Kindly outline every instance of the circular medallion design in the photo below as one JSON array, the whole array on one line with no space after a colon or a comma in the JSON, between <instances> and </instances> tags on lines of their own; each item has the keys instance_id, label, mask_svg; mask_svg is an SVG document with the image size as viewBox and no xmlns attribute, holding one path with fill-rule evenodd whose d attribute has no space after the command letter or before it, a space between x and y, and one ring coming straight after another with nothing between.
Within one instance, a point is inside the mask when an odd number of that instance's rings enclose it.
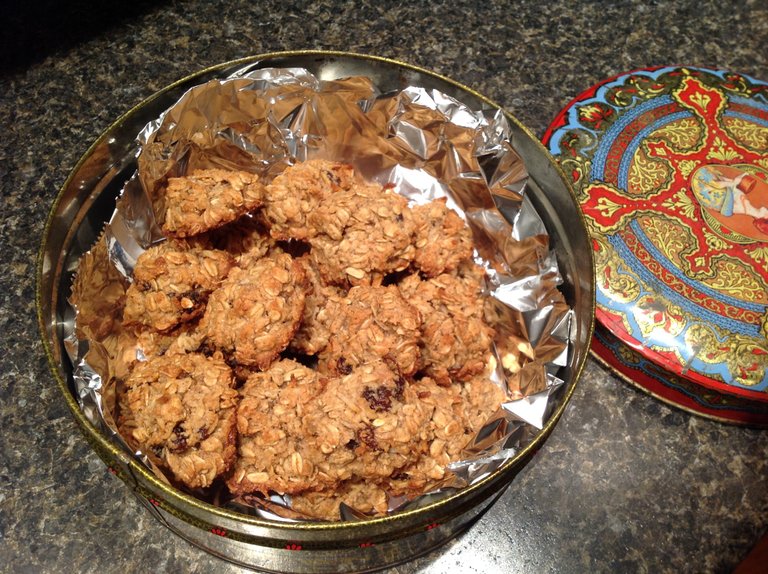
<instances>
[{"instance_id":1,"label":"circular medallion design","mask_svg":"<svg viewBox=\"0 0 768 574\"><path fill-rule=\"evenodd\" d=\"M713 164L700 166L691 177L690 187L703 212L704 220L714 232L720 235L725 239L741 243L768 241L768 173L754 166L729 166Z\"/></svg>"},{"instance_id":2,"label":"circular medallion design","mask_svg":"<svg viewBox=\"0 0 768 574\"><path fill-rule=\"evenodd\" d=\"M751 400L768 401L768 84L741 74L698 68L665 67L635 71L607 80L577 97L554 120L543 140L571 179L592 236L597 272L597 322L627 347L675 377Z\"/></svg>"}]
</instances>

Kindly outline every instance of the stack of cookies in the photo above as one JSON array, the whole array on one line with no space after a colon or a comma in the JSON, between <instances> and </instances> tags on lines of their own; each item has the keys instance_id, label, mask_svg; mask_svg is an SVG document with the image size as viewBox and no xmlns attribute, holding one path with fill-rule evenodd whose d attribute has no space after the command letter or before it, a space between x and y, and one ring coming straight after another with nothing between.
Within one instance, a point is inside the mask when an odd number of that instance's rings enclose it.
<instances>
[{"instance_id":1,"label":"stack of cookies","mask_svg":"<svg viewBox=\"0 0 768 574\"><path fill-rule=\"evenodd\" d=\"M386 514L390 496L416 497L444 481L448 463L462 458L462 450L504 399L503 391L487 377L494 333L485 320L484 273L473 261L472 234L464 222L442 199L411 207L394 189L363 180L350 165L324 159L294 164L267 184L250 173L208 169L166 181L155 214L167 240L146 250L137 260L122 312L122 324L140 351L118 386L118 427L124 439L188 489L204 489L223 482L233 494L289 495L293 509L309 517L338 521L341 502L365 514Z\"/></svg>"}]
</instances>

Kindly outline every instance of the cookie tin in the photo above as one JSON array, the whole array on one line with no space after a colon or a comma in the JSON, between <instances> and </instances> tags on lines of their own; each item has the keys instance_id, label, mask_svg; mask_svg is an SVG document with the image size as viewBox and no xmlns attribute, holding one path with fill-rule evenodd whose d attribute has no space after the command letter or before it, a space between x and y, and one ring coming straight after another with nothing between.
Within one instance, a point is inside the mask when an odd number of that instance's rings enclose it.
<instances>
[{"instance_id":1,"label":"cookie tin","mask_svg":"<svg viewBox=\"0 0 768 574\"><path fill-rule=\"evenodd\" d=\"M542 138L572 182L589 228L596 265L596 334L592 352L622 377L668 403L717 420L761 426L768 425L768 157L768 83L734 72L691 67L660 67L634 71L611 78L585 91L561 111Z\"/></svg>"},{"instance_id":2,"label":"cookie tin","mask_svg":"<svg viewBox=\"0 0 768 574\"><path fill-rule=\"evenodd\" d=\"M382 518L368 518L345 522L285 522L269 520L205 503L170 486L112 442L106 432L90 422L78 405L72 375L74 366L68 361L63 338L64 326L73 320L66 301L78 244L92 244L96 237L81 237L104 224L114 210L116 197L136 168L136 134L150 121L155 119L193 85L230 76L234 71L263 67L302 68L328 80L365 74L386 90L415 85L438 90L475 107L498 106L483 96L447 78L410 65L378 57L336 52L303 51L258 55L206 69L170 85L117 119L86 152L61 188L49 214L40 251L37 274L37 308L42 340L56 384L87 440L112 473L121 479L149 512L171 530L203 549L239 565L269 572L332 572L371 571L411 559L435 548L470 526L502 493L549 436L571 398L587 358L594 325L594 276L588 232L574 195L565 176L541 143L511 115L505 114L511 125L512 145L525 162L529 175L527 195L547 230L563 279L560 290L573 311L573 348L557 375L563 380L562 393L542 428L533 432L529 442L501 466L476 483L438 501Z\"/></svg>"}]
</instances>

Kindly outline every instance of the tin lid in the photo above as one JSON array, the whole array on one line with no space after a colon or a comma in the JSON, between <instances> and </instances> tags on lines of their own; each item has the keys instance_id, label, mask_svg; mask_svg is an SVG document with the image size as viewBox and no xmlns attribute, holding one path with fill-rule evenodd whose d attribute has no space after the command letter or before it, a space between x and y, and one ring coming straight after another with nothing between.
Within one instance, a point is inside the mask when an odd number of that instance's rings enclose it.
<instances>
[{"instance_id":1,"label":"tin lid","mask_svg":"<svg viewBox=\"0 0 768 574\"><path fill-rule=\"evenodd\" d=\"M633 71L605 81L580 94L558 115L545 134L544 142L571 179L591 233L596 265L596 322L630 349L677 379L689 381L708 389L754 401L768 402L768 83L727 71L688 67L663 67Z\"/></svg>"},{"instance_id":2,"label":"tin lid","mask_svg":"<svg viewBox=\"0 0 768 574\"><path fill-rule=\"evenodd\" d=\"M689 412L711 419L726 423L731 423L763 428L768 428L768 402L755 400L732 394L719 392L673 374L647 359L622 343L606 329L598 325L595 329L591 350L594 356L615 373L635 386L658 399Z\"/></svg>"}]
</instances>

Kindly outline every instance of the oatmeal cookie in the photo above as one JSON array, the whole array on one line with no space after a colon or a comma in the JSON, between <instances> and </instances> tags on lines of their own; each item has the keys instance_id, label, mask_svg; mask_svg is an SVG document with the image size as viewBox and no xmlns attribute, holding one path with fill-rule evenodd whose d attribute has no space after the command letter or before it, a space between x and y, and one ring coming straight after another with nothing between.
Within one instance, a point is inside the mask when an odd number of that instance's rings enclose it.
<instances>
[{"instance_id":1,"label":"oatmeal cookie","mask_svg":"<svg viewBox=\"0 0 768 574\"><path fill-rule=\"evenodd\" d=\"M325 200L309 217L309 223L317 232L310 240L313 258L325 282L342 286L380 284L387 274L407 269L415 254L413 242L416 225L406 199L393 191L374 184L358 184L348 191L336 193Z\"/></svg>"},{"instance_id":2,"label":"oatmeal cookie","mask_svg":"<svg viewBox=\"0 0 768 574\"><path fill-rule=\"evenodd\" d=\"M176 479L191 488L203 488L211 485L214 479L229 470L236 454L235 410L237 401L237 392L233 387L233 378L229 368L220 357L207 358L200 354L193 353L185 355L167 355L153 358L146 362L138 363L125 382L125 390L121 398L121 425L125 438L152 456L172 472Z\"/></svg>"},{"instance_id":3,"label":"oatmeal cookie","mask_svg":"<svg viewBox=\"0 0 768 574\"><path fill-rule=\"evenodd\" d=\"M209 235L212 245L216 248L230 253L240 265L244 258L254 260L263 257L276 247L276 243L269 233L269 227L259 212L248 214L224 226L211 231Z\"/></svg>"},{"instance_id":4,"label":"oatmeal cookie","mask_svg":"<svg viewBox=\"0 0 768 574\"><path fill-rule=\"evenodd\" d=\"M487 421L489 417L495 413L506 398L504 391L490 380L487 373L481 373L462 383L461 387L464 415L469 427L473 433L479 430Z\"/></svg>"},{"instance_id":5,"label":"oatmeal cookie","mask_svg":"<svg viewBox=\"0 0 768 574\"><path fill-rule=\"evenodd\" d=\"M494 330L484 322L484 298L477 274L470 271L467 275L443 274L428 280L422 280L415 274L402 280L398 286L404 298L420 311L423 320L421 348L425 374L433 378L440 384L448 385L452 380L465 381L484 370L491 348Z\"/></svg>"},{"instance_id":6,"label":"oatmeal cookie","mask_svg":"<svg viewBox=\"0 0 768 574\"><path fill-rule=\"evenodd\" d=\"M354 170L350 165L338 162L323 160L309 160L289 167L272 181L266 188L266 204L263 212L271 224L271 233L274 238L282 240L293 239L305 240L315 232L307 223L308 216L315 210L325 198L336 192L349 189L356 180Z\"/></svg>"},{"instance_id":7,"label":"oatmeal cookie","mask_svg":"<svg viewBox=\"0 0 768 574\"><path fill-rule=\"evenodd\" d=\"M283 493L296 493L315 487L318 482L316 470L308 455L302 431L302 419L312 407L312 402L323 387L316 372L292 360L284 359L273 364L269 370L251 375L240 390L241 399L237 409L237 427L239 435L238 457L233 471L227 482L230 491L236 494L260 492L266 495L271 491Z\"/></svg>"},{"instance_id":8,"label":"oatmeal cookie","mask_svg":"<svg viewBox=\"0 0 768 574\"><path fill-rule=\"evenodd\" d=\"M102 377L102 381L123 380L128 376L137 360L136 343L136 337L130 330L123 328L117 328L102 340L89 345L89 349L85 357L86 363L95 369Z\"/></svg>"},{"instance_id":9,"label":"oatmeal cookie","mask_svg":"<svg viewBox=\"0 0 768 574\"><path fill-rule=\"evenodd\" d=\"M369 481L345 481L333 489L314 492L308 492L291 496L291 505L292 509L306 516L331 521L336 521L340 519L340 508L342 503L351 508L355 514L370 515L384 515L388 508L388 500L386 492L379 486Z\"/></svg>"},{"instance_id":10,"label":"oatmeal cookie","mask_svg":"<svg viewBox=\"0 0 768 574\"><path fill-rule=\"evenodd\" d=\"M447 207L445 197L422 205L413 207L413 213L416 224L416 232L415 243L416 250L413 262L415 267L428 277L434 277L442 273L456 269L461 261L469 259L473 252L473 244L471 231L457 213Z\"/></svg>"},{"instance_id":11,"label":"oatmeal cookie","mask_svg":"<svg viewBox=\"0 0 768 574\"><path fill-rule=\"evenodd\" d=\"M304 419L304 431L309 452L314 453L314 464L320 477L341 481L353 478L373 480L389 477L392 473L416 460L425 447L422 430L431 417L433 407L420 401L405 379L391 370L383 361L375 361L354 368L347 376L328 379L325 387Z\"/></svg>"},{"instance_id":12,"label":"oatmeal cookie","mask_svg":"<svg viewBox=\"0 0 768 574\"><path fill-rule=\"evenodd\" d=\"M348 374L353 367L375 359L384 359L403 376L410 376L421 367L420 337L421 317L417 309L404 299L395 285L385 286L357 286L350 289L346 297L332 299L327 302L325 310L329 321L329 335L327 347L319 354L319 368L326 373Z\"/></svg>"},{"instance_id":13,"label":"oatmeal cookie","mask_svg":"<svg viewBox=\"0 0 768 574\"><path fill-rule=\"evenodd\" d=\"M82 339L95 340L102 340L119 328L128 285L127 281L110 262L106 238L103 233L88 253L83 255L78 264L77 272L73 281L71 302L77 309L76 327L78 336Z\"/></svg>"},{"instance_id":14,"label":"oatmeal cookie","mask_svg":"<svg viewBox=\"0 0 768 574\"><path fill-rule=\"evenodd\" d=\"M332 286L327 286L323 284L318 271L309 256L304 256L296 260L304 268L307 279L307 285L304 310L301 323L289 345L290 349L295 352L311 355L315 355L322 351L326 348L331 334L330 329L331 317L328 312L329 301L340 299L344 295L341 290Z\"/></svg>"},{"instance_id":15,"label":"oatmeal cookie","mask_svg":"<svg viewBox=\"0 0 768 574\"><path fill-rule=\"evenodd\" d=\"M427 436L428 446L420 458L393 475L386 483L388 491L394 495L414 496L438 487L440 481L446 478L446 465L463 458L463 450L492 414L497 410L504 398L503 391L483 374L465 383L455 383L445 386L438 385L431 379L426 377L411 386L421 402L432 408L432 415L422 432Z\"/></svg>"},{"instance_id":16,"label":"oatmeal cookie","mask_svg":"<svg viewBox=\"0 0 768 574\"><path fill-rule=\"evenodd\" d=\"M168 236L181 237L189 237L219 227L236 219L263 204L264 188L256 175L242 171L231 171L220 169L195 170L191 175L181 177L169 178L164 193L164 208L159 220L163 232Z\"/></svg>"},{"instance_id":17,"label":"oatmeal cookie","mask_svg":"<svg viewBox=\"0 0 768 574\"><path fill-rule=\"evenodd\" d=\"M266 369L287 346L298 328L303 314L305 297L306 279L303 267L287 254L279 253L256 260L246 269L235 267L218 289L211 294L201 326L209 343L223 352L231 363L255 367L261 370Z\"/></svg>"},{"instance_id":18,"label":"oatmeal cookie","mask_svg":"<svg viewBox=\"0 0 768 574\"><path fill-rule=\"evenodd\" d=\"M126 325L144 325L159 331L166 331L202 315L209 294L221 283L235 263L233 257L223 251L203 249L191 246L183 240L170 240L150 248L138 257L134 270L133 281L127 291L123 317Z\"/></svg>"}]
</instances>

